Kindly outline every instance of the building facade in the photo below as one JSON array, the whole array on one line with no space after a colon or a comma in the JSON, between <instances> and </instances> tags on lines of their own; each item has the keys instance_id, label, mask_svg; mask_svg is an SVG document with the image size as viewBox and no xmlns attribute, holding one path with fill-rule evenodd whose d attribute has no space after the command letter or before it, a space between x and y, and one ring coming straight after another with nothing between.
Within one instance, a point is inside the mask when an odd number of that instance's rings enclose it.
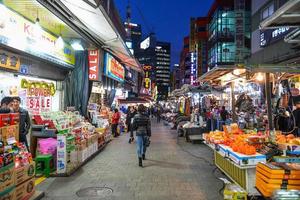
<instances>
[{"instance_id":1,"label":"building facade","mask_svg":"<svg viewBox=\"0 0 300 200\"><path fill-rule=\"evenodd\" d=\"M187 35L183 40L183 48L180 55L180 62L179 66L180 70L180 87L185 84L191 84L191 59L189 51L190 39L189 35L188 37Z\"/></svg>"},{"instance_id":2,"label":"building facade","mask_svg":"<svg viewBox=\"0 0 300 200\"><path fill-rule=\"evenodd\" d=\"M197 78L207 72L207 59L208 55L207 50L208 30L207 32L208 26L208 18L206 17L201 17L197 18L191 18L190 23L190 40L189 49L191 60L191 84L195 86Z\"/></svg>"},{"instance_id":3,"label":"building facade","mask_svg":"<svg viewBox=\"0 0 300 200\"><path fill-rule=\"evenodd\" d=\"M290 33L296 29L294 28L284 27L280 27L273 29L260 30L259 27L261 22L267 19L271 16L287 2L283 0L252 0L252 25L251 56L250 63L255 64L294 64L299 63L300 59L299 60L300 52L300 47L299 43L290 43L285 41L285 37ZM276 51L273 50L276 49Z\"/></svg>"},{"instance_id":4,"label":"building facade","mask_svg":"<svg viewBox=\"0 0 300 200\"><path fill-rule=\"evenodd\" d=\"M217 66L232 66L243 63L245 59L249 57L250 53L250 47L251 39L250 41L251 29L251 15L250 11L251 7L251 0L225 0L227 1L216 0L213 4L208 13L209 22L208 27L208 68L209 70Z\"/></svg>"},{"instance_id":5,"label":"building facade","mask_svg":"<svg viewBox=\"0 0 300 200\"><path fill-rule=\"evenodd\" d=\"M158 100L162 100L167 98L170 87L170 69L171 51L171 47L170 43L157 41L155 34L151 34L140 43L140 50L135 54L140 63L147 69L148 77L146 77L150 79L151 90L154 91L154 87L157 92L156 96Z\"/></svg>"}]
</instances>

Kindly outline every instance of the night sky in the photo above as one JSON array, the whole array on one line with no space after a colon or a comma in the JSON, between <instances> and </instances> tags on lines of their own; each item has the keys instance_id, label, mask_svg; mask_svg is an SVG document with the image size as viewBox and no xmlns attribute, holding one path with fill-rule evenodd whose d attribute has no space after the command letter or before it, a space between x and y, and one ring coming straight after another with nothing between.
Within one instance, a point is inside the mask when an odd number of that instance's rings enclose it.
<instances>
[{"instance_id":1,"label":"night sky","mask_svg":"<svg viewBox=\"0 0 300 200\"><path fill-rule=\"evenodd\" d=\"M171 56L172 58L172 65L179 62L180 52L183 46L183 38L189 34L189 23L190 17L195 17L206 16L207 13L213 1L214 0L130 0L131 7L132 11L132 22L141 24L143 29L143 33L144 37L151 31L155 32L158 40L162 41L171 42L172 48ZM126 14L126 7L128 3L128 0L114 0L119 10L121 16L123 20L125 20ZM141 16L140 11L142 14Z\"/></svg>"}]
</instances>

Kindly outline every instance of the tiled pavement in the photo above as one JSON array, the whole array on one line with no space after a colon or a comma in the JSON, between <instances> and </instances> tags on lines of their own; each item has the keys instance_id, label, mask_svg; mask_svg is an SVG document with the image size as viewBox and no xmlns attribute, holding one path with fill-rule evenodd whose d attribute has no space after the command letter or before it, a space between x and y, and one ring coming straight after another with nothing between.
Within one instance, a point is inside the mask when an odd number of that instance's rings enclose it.
<instances>
[{"instance_id":1,"label":"tiled pavement","mask_svg":"<svg viewBox=\"0 0 300 200\"><path fill-rule=\"evenodd\" d=\"M177 140L176 131L171 131L169 127L152 122L152 131L151 144L147 156L148 160L144 162L144 168L137 167L137 158L135 150L135 144L128 144L128 135L124 135L112 141L101 153L73 175L66 178L50 178L38 186L37 189L47 192L45 199L65 200L72 199L94 199L117 200L215 200L222 199L218 191L222 188L222 184L216 177L222 176L218 170L213 171L215 167L211 165L213 156L211 151L207 147L202 144L194 144L186 143L182 138ZM114 191L110 196L103 198L80 198L76 196L76 191L88 187L109 187Z\"/></svg>"}]
</instances>

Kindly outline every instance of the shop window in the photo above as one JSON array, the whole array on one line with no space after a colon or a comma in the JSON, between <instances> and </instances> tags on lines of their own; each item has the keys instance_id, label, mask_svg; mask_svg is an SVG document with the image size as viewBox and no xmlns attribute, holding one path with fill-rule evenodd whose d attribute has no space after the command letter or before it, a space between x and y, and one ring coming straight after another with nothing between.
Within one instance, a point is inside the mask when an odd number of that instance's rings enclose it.
<instances>
[{"instance_id":1,"label":"shop window","mask_svg":"<svg viewBox=\"0 0 300 200\"><path fill-rule=\"evenodd\" d=\"M274 13L274 2L272 2L272 3L268 5L265 9L262 10L262 14L261 19L264 20L269 17Z\"/></svg>"}]
</instances>

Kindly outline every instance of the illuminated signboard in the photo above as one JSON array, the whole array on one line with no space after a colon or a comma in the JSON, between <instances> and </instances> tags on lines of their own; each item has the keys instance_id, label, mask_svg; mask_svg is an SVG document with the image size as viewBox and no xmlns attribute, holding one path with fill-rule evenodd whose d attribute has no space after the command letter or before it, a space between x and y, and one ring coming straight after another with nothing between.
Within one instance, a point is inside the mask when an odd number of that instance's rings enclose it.
<instances>
[{"instance_id":1,"label":"illuminated signboard","mask_svg":"<svg viewBox=\"0 0 300 200\"><path fill-rule=\"evenodd\" d=\"M64 42L62 47L57 43L58 37L44 30L39 26L3 6L0 6L0 43L11 47L28 53L61 65L70 66L75 65L75 53L71 46Z\"/></svg>"},{"instance_id":2,"label":"illuminated signboard","mask_svg":"<svg viewBox=\"0 0 300 200\"><path fill-rule=\"evenodd\" d=\"M141 49L145 49L149 48L150 44L150 37L147 38L143 41L141 42L140 47Z\"/></svg>"},{"instance_id":3,"label":"illuminated signboard","mask_svg":"<svg viewBox=\"0 0 300 200\"><path fill-rule=\"evenodd\" d=\"M104 59L104 71L105 75L111 78L123 83L125 78L125 69L122 64L119 63L111 54L107 53L105 53Z\"/></svg>"},{"instance_id":4,"label":"illuminated signboard","mask_svg":"<svg viewBox=\"0 0 300 200\"><path fill-rule=\"evenodd\" d=\"M263 47L268 46L268 45L280 40L286 35L293 30L295 29L293 28L285 27L282 27L275 29L261 30L260 35L260 46Z\"/></svg>"}]
</instances>

